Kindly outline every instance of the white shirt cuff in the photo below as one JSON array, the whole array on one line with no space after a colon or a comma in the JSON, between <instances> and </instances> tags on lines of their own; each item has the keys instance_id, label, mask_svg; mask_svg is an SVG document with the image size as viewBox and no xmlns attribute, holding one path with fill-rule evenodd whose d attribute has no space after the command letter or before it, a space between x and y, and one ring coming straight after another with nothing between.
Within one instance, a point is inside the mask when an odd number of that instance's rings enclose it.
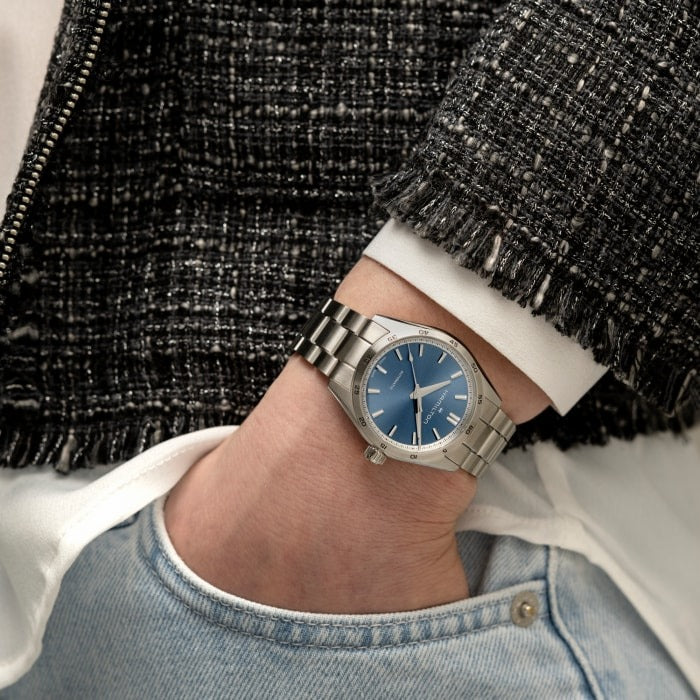
<instances>
[{"instance_id":1,"label":"white shirt cuff","mask_svg":"<svg viewBox=\"0 0 700 700\"><path fill-rule=\"evenodd\" d=\"M549 396L556 411L564 416L608 369L594 360L590 349L584 349L573 340L560 333L541 316L533 316L530 311L507 299L476 273L458 265L450 255L433 243L421 238L403 223L390 219L365 250L364 254L396 273L431 298L483 338L522 371Z\"/></svg>"}]
</instances>

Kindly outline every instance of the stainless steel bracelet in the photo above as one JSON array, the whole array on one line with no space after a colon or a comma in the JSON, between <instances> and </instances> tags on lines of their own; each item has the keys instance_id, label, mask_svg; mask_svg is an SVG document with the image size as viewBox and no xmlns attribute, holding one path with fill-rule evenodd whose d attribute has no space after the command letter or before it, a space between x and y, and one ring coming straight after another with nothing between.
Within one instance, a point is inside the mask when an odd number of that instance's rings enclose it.
<instances>
[{"instance_id":1,"label":"stainless steel bracelet","mask_svg":"<svg viewBox=\"0 0 700 700\"><path fill-rule=\"evenodd\" d=\"M477 477L481 475L502 451L510 438L514 433L516 428L514 424L498 405L485 396L482 405L476 428L469 436L463 436L461 441L456 443L449 449L446 458L462 469Z\"/></svg>"},{"instance_id":2,"label":"stainless steel bracelet","mask_svg":"<svg viewBox=\"0 0 700 700\"><path fill-rule=\"evenodd\" d=\"M372 345L389 331L379 323L330 298L323 305L307 322L294 346L294 350L331 379L340 372L352 377L361 358ZM474 429L469 435L462 435L461 440L451 444L444 457L456 467L476 476L481 475L502 450L515 431L515 425L500 408L497 395L494 390L492 398L484 394Z\"/></svg>"},{"instance_id":3,"label":"stainless steel bracelet","mask_svg":"<svg viewBox=\"0 0 700 700\"><path fill-rule=\"evenodd\" d=\"M294 350L329 378L341 363L346 364L354 372L360 359L373 344L388 332L386 328L333 299L329 298L317 312L308 320L294 346Z\"/></svg>"}]
</instances>

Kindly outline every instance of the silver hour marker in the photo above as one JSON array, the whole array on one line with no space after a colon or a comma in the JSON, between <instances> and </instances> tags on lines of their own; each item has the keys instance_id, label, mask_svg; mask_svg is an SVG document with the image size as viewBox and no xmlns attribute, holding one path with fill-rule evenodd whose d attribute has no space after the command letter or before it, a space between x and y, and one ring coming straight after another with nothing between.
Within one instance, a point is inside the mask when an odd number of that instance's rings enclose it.
<instances>
[{"instance_id":1,"label":"silver hour marker","mask_svg":"<svg viewBox=\"0 0 700 700\"><path fill-rule=\"evenodd\" d=\"M380 389L374 388L368 388L367 391L368 394L381 394Z\"/></svg>"},{"instance_id":2,"label":"silver hour marker","mask_svg":"<svg viewBox=\"0 0 700 700\"><path fill-rule=\"evenodd\" d=\"M391 429L388 434L389 437L392 437L395 433L397 430L397 425L394 425Z\"/></svg>"},{"instance_id":3,"label":"silver hour marker","mask_svg":"<svg viewBox=\"0 0 700 700\"><path fill-rule=\"evenodd\" d=\"M377 370L381 373L386 375L387 374L387 370L385 370L382 366L378 364L376 367Z\"/></svg>"},{"instance_id":4,"label":"silver hour marker","mask_svg":"<svg viewBox=\"0 0 700 700\"><path fill-rule=\"evenodd\" d=\"M437 429L435 428L432 429L434 436L435 434L435 438L439 440L441 437Z\"/></svg>"},{"instance_id":5,"label":"silver hour marker","mask_svg":"<svg viewBox=\"0 0 700 700\"><path fill-rule=\"evenodd\" d=\"M460 419L459 416L452 412L450 412L447 417L447 421L451 423L454 427L458 424Z\"/></svg>"},{"instance_id":6,"label":"silver hour marker","mask_svg":"<svg viewBox=\"0 0 700 700\"><path fill-rule=\"evenodd\" d=\"M462 371L458 371L450 375L451 378L454 379L462 375Z\"/></svg>"},{"instance_id":7,"label":"silver hour marker","mask_svg":"<svg viewBox=\"0 0 700 700\"><path fill-rule=\"evenodd\" d=\"M394 351L396 354L399 360L402 360L403 358L399 348L395 348Z\"/></svg>"},{"instance_id":8,"label":"silver hour marker","mask_svg":"<svg viewBox=\"0 0 700 700\"><path fill-rule=\"evenodd\" d=\"M438 364L441 364L444 360L446 356L446 353L443 351L437 361Z\"/></svg>"},{"instance_id":9,"label":"silver hour marker","mask_svg":"<svg viewBox=\"0 0 700 700\"><path fill-rule=\"evenodd\" d=\"M413 432L412 435L412 444L415 445L417 444L417 436L416 432Z\"/></svg>"},{"instance_id":10,"label":"silver hour marker","mask_svg":"<svg viewBox=\"0 0 700 700\"><path fill-rule=\"evenodd\" d=\"M422 357L424 352L424 344L420 343L422 344L419 344L419 357Z\"/></svg>"},{"instance_id":11,"label":"silver hour marker","mask_svg":"<svg viewBox=\"0 0 700 700\"><path fill-rule=\"evenodd\" d=\"M373 418L374 418L378 417L384 413L384 409L379 409L379 410L374 412L371 414Z\"/></svg>"},{"instance_id":12,"label":"silver hour marker","mask_svg":"<svg viewBox=\"0 0 700 700\"><path fill-rule=\"evenodd\" d=\"M457 400L467 400L467 395L465 394L455 394L454 397Z\"/></svg>"}]
</instances>

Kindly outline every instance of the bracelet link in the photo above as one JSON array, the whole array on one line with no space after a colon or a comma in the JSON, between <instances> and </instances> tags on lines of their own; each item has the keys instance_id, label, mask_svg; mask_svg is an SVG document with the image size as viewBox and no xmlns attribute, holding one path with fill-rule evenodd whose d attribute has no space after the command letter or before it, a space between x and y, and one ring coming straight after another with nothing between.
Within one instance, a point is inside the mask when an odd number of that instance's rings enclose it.
<instances>
[{"instance_id":1,"label":"bracelet link","mask_svg":"<svg viewBox=\"0 0 700 700\"><path fill-rule=\"evenodd\" d=\"M341 362L347 365L354 370L362 356L373 344L389 331L371 319L330 298L307 321L293 347L293 351L300 354L313 365L322 371L324 375L330 376Z\"/></svg>"}]
</instances>

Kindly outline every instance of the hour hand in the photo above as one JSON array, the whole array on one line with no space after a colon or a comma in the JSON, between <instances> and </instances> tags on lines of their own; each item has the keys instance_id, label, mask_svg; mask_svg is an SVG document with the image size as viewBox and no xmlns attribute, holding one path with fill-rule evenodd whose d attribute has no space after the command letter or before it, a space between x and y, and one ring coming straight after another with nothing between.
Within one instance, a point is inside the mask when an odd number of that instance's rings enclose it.
<instances>
[{"instance_id":1,"label":"hour hand","mask_svg":"<svg viewBox=\"0 0 700 700\"><path fill-rule=\"evenodd\" d=\"M425 396L446 386L450 384L452 380L445 380L447 381L440 382L422 387L418 387L410 394L410 398L415 399L421 399Z\"/></svg>"}]
</instances>

